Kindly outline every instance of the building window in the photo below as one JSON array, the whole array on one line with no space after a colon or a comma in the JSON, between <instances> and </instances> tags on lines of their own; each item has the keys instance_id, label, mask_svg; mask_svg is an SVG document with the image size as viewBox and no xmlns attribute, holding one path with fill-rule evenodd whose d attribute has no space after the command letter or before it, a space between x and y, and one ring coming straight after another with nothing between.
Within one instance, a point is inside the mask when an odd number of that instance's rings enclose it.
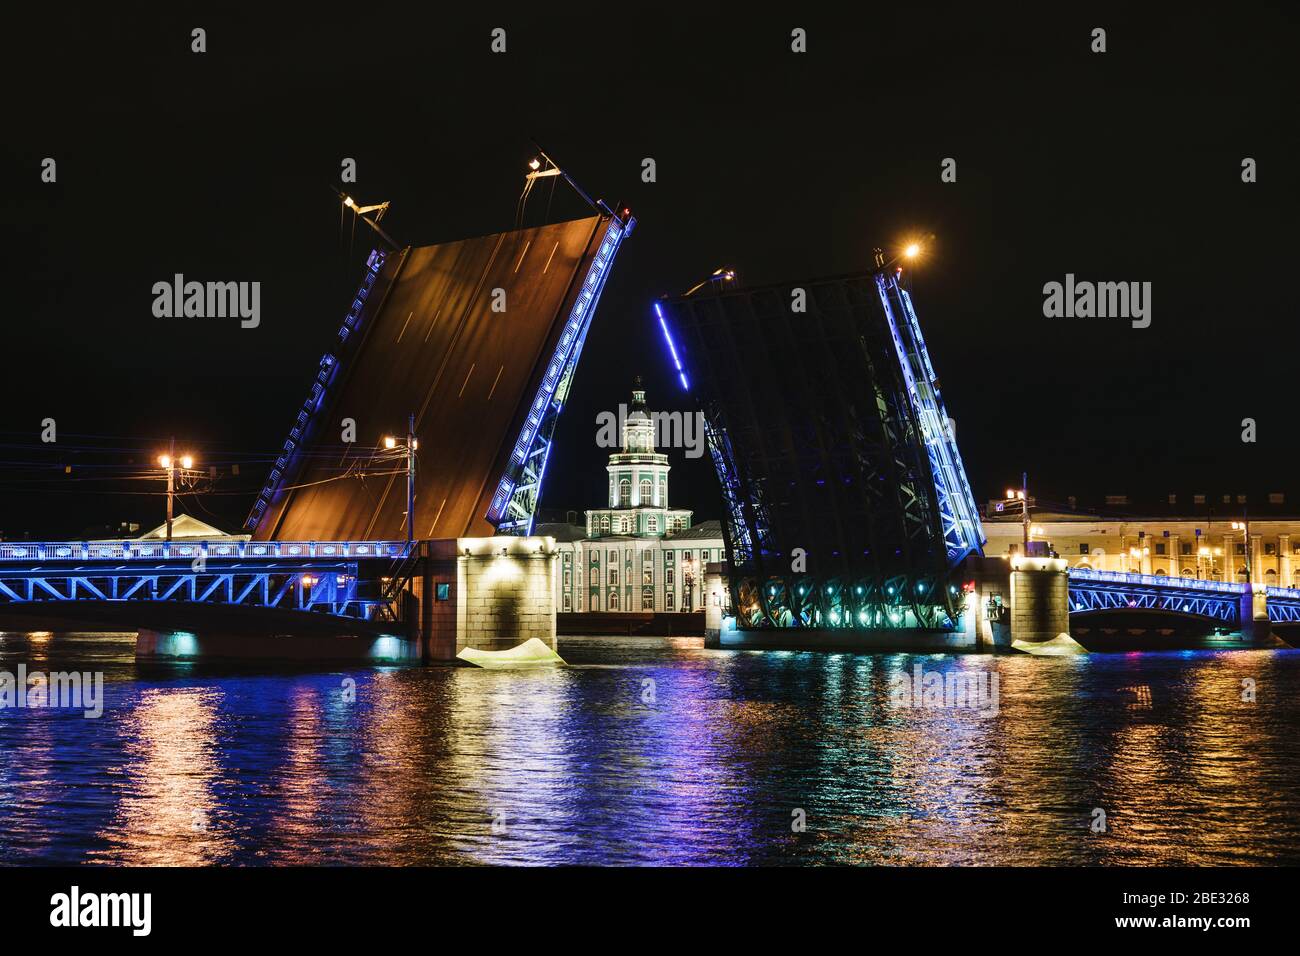
<instances>
[{"instance_id":1,"label":"building window","mask_svg":"<svg viewBox=\"0 0 1300 956\"><path fill-rule=\"evenodd\" d=\"M610 530L610 516L606 514L601 516L600 523L600 528L603 533L608 533Z\"/></svg>"},{"instance_id":2,"label":"building window","mask_svg":"<svg viewBox=\"0 0 1300 956\"><path fill-rule=\"evenodd\" d=\"M665 572L666 585L670 587L674 585L675 581L675 572L672 567L668 567Z\"/></svg>"},{"instance_id":3,"label":"building window","mask_svg":"<svg viewBox=\"0 0 1300 956\"><path fill-rule=\"evenodd\" d=\"M618 578L619 572L616 567L611 567L609 570L609 584L612 586L618 586Z\"/></svg>"},{"instance_id":4,"label":"building window","mask_svg":"<svg viewBox=\"0 0 1300 956\"><path fill-rule=\"evenodd\" d=\"M643 569L643 585L649 586L653 586L654 582L653 577L653 569L649 568Z\"/></svg>"},{"instance_id":5,"label":"building window","mask_svg":"<svg viewBox=\"0 0 1300 956\"><path fill-rule=\"evenodd\" d=\"M1239 542L1234 544L1234 554L1240 555L1244 555L1246 551L1245 543Z\"/></svg>"},{"instance_id":6,"label":"building window","mask_svg":"<svg viewBox=\"0 0 1300 956\"><path fill-rule=\"evenodd\" d=\"M615 611L619 610L619 597L617 591L610 591L608 598L608 610Z\"/></svg>"},{"instance_id":7,"label":"building window","mask_svg":"<svg viewBox=\"0 0 1300 956\"><path fill-rule=\"evenodd\" d=\"M1206 502L1206 496L1203 494L1196 494L1193 496L1194 504L1200 505L1204 505Z\"/></svg>"},{"instance_id":8,"label":"building window","mask_svg":"<svg viewBox=\"0 0 1300 956\"><path fill-rule=\"evenodd\" d=\"M563 598L563 609L566 613L571 611L571 596L566 593Z\"/></svg>"},{"instance_id":9,"label":"building window","mask_svg":"<svg viewBox=\"0 0 1300 956\"><path fill-rule=\"evenodd\" d=\"M1264 543L1264 553L1267 555L1276 555L1276 545L1272 543Z\"/></svg>"},{"instance_id":10,"label":"building window","mask_svg":"<svg viewBox=\"0 0 1300 956\"><path fill-rule=\"evenodd\" d=\"M665 594L665 607L667 611L674 611L674 596L671 591ZM1300 575L1300 571L1296 571L1298 575Z\"/></svg>"},{"instance_id":11,"label":"building window","mask_svg":"<svg viewBox=\"0 0 1300 956\"><path fill-rule=\"evenodd\" d=\"M1085 555L1089 554L1089 544L1086 542L1080 542L1079 547L1079 552L1081 555Z\"/></svg>"},{"instance_id":12,"label":"building window","mask_svg":"<svg viewBox=\"0 0 1300 956\"><path fill-rule=\"evenodd\" d=\"M631 504L631 484L629 479L620 479L619 486L619 503L621 507L629 507Z\"/></svg>"},{"instance_id":13,"label":"building window","mask_svg":"<svg viewBox=\"0 0 1300 956\"><path fill-rule=\"evenodd\" d=\"M616 565L618 561L618 554L617 550L610 550L608 553L608 563L612 565Z\"/></svg>"},{"instance_id":14,"label":"building window","mask_svg":"<svg viewBox=\"0 0 1300 956\"><path fill-rule=\"evenodd\" d=\"M1191 568L1184 567L1181 572L1181 577L1186 578L1194 578L1195 574Z\"/></svg>"},{"instance_id":15,"label":"building window","mask_svg":"<svg viewBox=\"0 0 1300 956\"><path fill-rule=\"evenodd\" d=\"M563 582L566 589L571 586L571 571L565 568L563 575Z\"/></svg>"},{"instance_id":16,"label":"building window","mask_svg":"<svg viewBox=\"0 0 1300 956\"><path fill-rule=\"evenodd\" d=\"M674 552L671 550L666 550L663 552L665 565L671 565L673 562ZM1300 545L1297 546L1300 548Z\"/></svg>"},{"instance_id":17,"label":"building window","mask_svg":"<svg viewBox=\"0 0 1300 956\"><path fill-rule=\"evenodd\" d=\"M639 485L639 503L643 505L647 505L651 503L652 495L652 485L649 479L642 479Z\"/></svg>"},{"instance_id":18,"label":"building window","mask_svg":"<svg viewBox=\"0 0 1300 956\"><path fill-rule=\"evenodd\" d=\"M1128 495L1105 495L1105 503L1108 505L1128 505Z\"/></svg>"},{"instance_id":19,"label":"building window","mask_svg":"<svg viewBox=\"0 0 1300 956\"><path fill-rule=\"evenodd\" d=\"M657 532L658 528L658 519L656 515L649 515L647 518L647 529L651 532Z\"/></svg>"},{"instance_id":20,"label":"building window","mask_svg":"<svg viewBox=\"0 0 1300 956\"><path fill-rule=\"evenodd\" d=\"M1237 569L1236 579L1238 583L1244 583L1248 581L1246 568L1244 566Z\"/></svg>"},{"instance_id":21,"label":"building window","mask_svg":"<svg viewBox=\"0 0 1300 956\"><path fill-rule=\"evenodd\" d=\"M1268 502L1271 504L1284 504L1284 494L1280 493L1268 493Z\"/></svg>"},{"instance_id":22,"label":"building window","mask_svg":"<svg viewBox=\"0 0 1300 956\"><path fill-rule=\"evenodd\" d=\"M1183 555L1191 555L1192 551L1192 544L1188 542L1180 542L1180 553Z\"/></svg>"},{"instance_id":23,"label":"building window","mask_svg":"<svg viewBox=\"0 0 1300 956\"><path fill-rule=\"evenodd\" d=\"M1177 504L1177 494L1168 494L1168 503L1172 505Z\"/></svg>"},{"instance_id":24,"label":"building window","mask_svg":"<svg viewBox=\"0 0 1300 956\"><path fill-rule=\"evenodd\" d=\"M641 605L643 611L654 611L654 598L652 592L643 592L642 596Z\"/></svg>"},{"instance_id":25,"label":"building window","mask_svg":"<svg viewBox=\"0 0 1300 956\"><path fill-rule=\"evenodd\" d=\"M1158 542L1155 546L1155 555L1166 555L1167 551L1167 545L1163 542Z\"/></svg>"}]
</instances>

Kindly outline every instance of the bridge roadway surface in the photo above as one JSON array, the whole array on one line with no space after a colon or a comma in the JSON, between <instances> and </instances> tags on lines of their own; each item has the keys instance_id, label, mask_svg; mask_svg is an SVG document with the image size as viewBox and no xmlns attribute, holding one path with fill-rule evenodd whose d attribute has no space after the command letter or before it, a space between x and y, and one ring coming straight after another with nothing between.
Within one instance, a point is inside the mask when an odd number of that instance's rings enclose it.
<instances>
[{"instance_id":1,"label":"bridge roadway surface","mask_svg":"<svg viewBox=\"0 0 1300 956\"><path fill-rule=\"evenodd\" d=\"M373 452L385 435L405 436L409 412L415 414L418 449L415 538L447 538L496 534L485 517L523 421L593 257L609 227L609 218L593 217L409 250L388 256L362 324L363 342L344 366L300 460L305 464L285 484L314 486L288 491L269 507L253 534L257 540L360 540L405 537L406 473L328 482L350 466L372 471L404 470L404 461L372 464ZM341 441L341 419L355 418L357 442L346 446ZM504 290L505 312L493 311L494 289Z\"/></svg>"}]
</instances>

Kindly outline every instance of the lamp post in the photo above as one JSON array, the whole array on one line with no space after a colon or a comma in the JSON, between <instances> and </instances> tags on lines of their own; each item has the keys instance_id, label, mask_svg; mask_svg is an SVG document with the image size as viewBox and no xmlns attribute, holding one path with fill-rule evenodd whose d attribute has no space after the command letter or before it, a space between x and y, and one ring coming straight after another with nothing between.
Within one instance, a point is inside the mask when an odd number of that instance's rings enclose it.
<instances>
[{"instance_id":1,"label":"lamp post","mask_svg":"<svg viewBox=\"0 0 1300 956\"><path fill-rule=\"evenodd\" d=\"M1235 531L1239 531L1243 536L1243 552L1245 560L1246 579L1248 583L1253 584L1253 579L1249 530L1249 520L1244 516L1242 521L1231 521L1231 528Z\"/></svg>"},{"instance_id":2,"label":"lamp post","mask_svg":"<svg viewBox=\"0 0 1300 956\"><path fill-rule=\"evenodd\" d=\"M170 542L173 537L174 501L176 486L176 477L178 470L189 470L193 464L193 458L187 454L181 456L179 460L174 455L174 438L170 444L168 453L160 455L158 460L159 464L166 472L167 486L167 505L165 541Z\"/></svg>"},{"instance_id":3,"label":"lamp post","mask_svg":"<svg viewBox=\"0 0 1300 956\"><path fill-rule=\"evenodd\" d=\"M408 429L402 452L405 456L407 493L406 512L407 550L408 555L413 544L413 531L416 463L416 452L419 445L414 433L414 416L411 412L408 416ZM393 451L399 447L396 437L387 436L383 439L385 449Z\"/></svg>"}]
</instances>

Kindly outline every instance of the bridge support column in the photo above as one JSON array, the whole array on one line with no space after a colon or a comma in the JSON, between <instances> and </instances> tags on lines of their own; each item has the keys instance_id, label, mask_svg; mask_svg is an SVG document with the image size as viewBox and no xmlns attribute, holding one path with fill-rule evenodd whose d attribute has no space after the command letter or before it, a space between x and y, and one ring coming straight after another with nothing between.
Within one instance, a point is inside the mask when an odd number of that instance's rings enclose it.
<instances>
[{"instance_id":1,"label":"bridge support column","mask_svg":"<svg viewBox=\"0 0 1300 956\"><path fill-rule=\"evenodd\" d=\"M1254 642L1266 642L1270 636L1272 629L1267 607L1267 595L1264 586L1248 584L1241 598L1239 613L1241 632L1245 639Z\"/></svg>"},{"instance_id":2,"label":"bridge support column","mask_svg":"<svg viewBox=\"0 0 1300 956\"><path fill-rule=\"evenodd\" d=\"M451 661L465 648L492 651L506 650L535 637L556 651L555 566L558 556L553 537L488 537L430 540L422 575L421 639L427 661Z\"/></svg>"},{"instance_id":3,"label":"bridge support column","mask_svg":"<svg viewBox=\"0 0 1300 956\"><path fill-rule=\"evenodd\" d=\"M1056 558L1021 557L1012 560L1011 583L1011 637L1014 644L1041 644L1061 638L1073 643L1069 636L1069 610L1067 561Z\"/></svg>"}]
</instances>

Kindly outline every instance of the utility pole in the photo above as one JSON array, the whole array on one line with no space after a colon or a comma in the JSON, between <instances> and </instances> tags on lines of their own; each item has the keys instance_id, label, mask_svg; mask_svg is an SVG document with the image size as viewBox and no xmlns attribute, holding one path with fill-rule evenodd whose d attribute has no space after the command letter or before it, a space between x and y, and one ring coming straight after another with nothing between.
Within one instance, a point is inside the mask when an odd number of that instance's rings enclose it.
<instances>
[{"instance_id":1,"label":"utility pole","mask_svg":"<svg viewBox=\"0 0 1300 956\"><path fill-rule=\"evenodd\" d=\"M414 413L408 413L408 430L406 446L407 454L407 552L409 556L413 542L413 538L415 471L416 461L415 457L416 447L416 441L414 433Z\"/></svg>"},{"instance_id":2,"label":"utility pole","mask_svg":"<svg viewBox=\"0 0 1300 956\"><path fill-rule=\"evenodd\" d=\"M1022 472L1022 487L1021 491L1023 536L1024 552L1027 556L1029 550L1030 534L1031 525L1030 520L1029 499L1027 491L1027 472Z\"/></svg>"},{"instance_id":3,"label":"utility pole","mask_svg":"<svg viewBox=\"0 0 1300 956\"><path fill-rule=\"evenodd\" d=\"M170 441L167 465L167 498L166 541L171 543L173 530L174 500L175 454L173 437Z\"/></svg>"}]
</instances>

